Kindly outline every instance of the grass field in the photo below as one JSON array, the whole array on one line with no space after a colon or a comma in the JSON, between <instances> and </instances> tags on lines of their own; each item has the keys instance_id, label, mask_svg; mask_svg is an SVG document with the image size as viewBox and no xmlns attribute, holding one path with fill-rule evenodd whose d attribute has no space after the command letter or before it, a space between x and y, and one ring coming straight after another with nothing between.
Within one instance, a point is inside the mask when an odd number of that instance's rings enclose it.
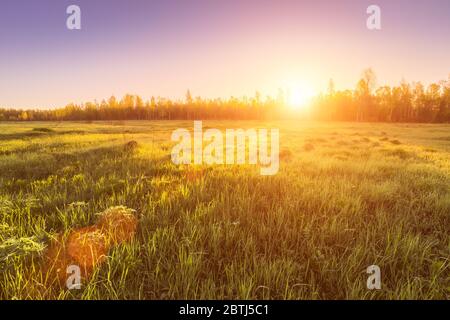
<instances>
[{"instance_id":1,"label":"grass field","mask_svg":"<svg viewBox=\"0 0 450 320\"><path fill-rule=\"evenodd\" d=\"M256 166L175 166L171 161L171 132L178 127L192 129L192 121L137 122L86 123L0 123L0 299L328 299L448 299L450 295L450 125L333 123L208 121L203 125L217 129L259 127L280 128L280 170L276 176L261 176ZM112 247L106 258L83 283L82 290L68 290L42 267L48 245L59 234L68 235L72 230L93 225L98 219L97 213L120 204L137 211L138 229L133 239ZM381 267L382 290L368 290L366 268L374 264ZM126 148L129 141L137 141L137 146Z\"/></svg>"}]
</instances>

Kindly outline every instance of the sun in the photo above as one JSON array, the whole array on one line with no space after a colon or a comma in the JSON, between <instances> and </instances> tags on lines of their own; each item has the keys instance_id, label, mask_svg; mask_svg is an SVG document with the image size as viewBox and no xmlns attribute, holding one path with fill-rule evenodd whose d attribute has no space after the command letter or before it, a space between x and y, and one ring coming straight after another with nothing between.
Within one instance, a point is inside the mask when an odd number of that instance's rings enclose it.
<instances>
[{"instance_id":1,"label":"sun","mask_svg":"<svg viewBox=\"0 0 450 320\"><path fill-rule=\"evenodd\" d=\"M294 109L302 109L306 108L313 97L314 96L314 92L310 86L306 84L297 84L299 85L290 86L288 89L288 97L287 101L290 107Z\"/></svg>"}]
</instances>

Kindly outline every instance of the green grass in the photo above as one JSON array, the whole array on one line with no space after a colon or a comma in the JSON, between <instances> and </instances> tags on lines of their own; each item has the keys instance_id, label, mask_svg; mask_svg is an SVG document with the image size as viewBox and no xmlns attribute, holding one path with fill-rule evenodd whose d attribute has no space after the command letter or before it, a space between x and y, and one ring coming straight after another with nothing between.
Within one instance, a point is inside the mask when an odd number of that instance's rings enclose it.
<instances>
[{"instance_id":1,"label":"green grass","mask_svg":"<svg viewBox=\"0 0 450 320\"><path fill-rule=\"evenodd\" d=\"M272 122L207 121L203 127L219 128L280 127L280 172L274 176L260 176L258 166L218 166L206 167L174 166L170 159L172 130L179 128L193 129L190 121L123 122L97 123L1 123L0 144L0 299L424 299L448 299L450 295L449 259L450 243L450 125ZM53 236L96 223L96 213L120 204L136 210L139 215L139 229L134 241L116 247L109 252L108 258L83 285L82 290L69 291L55 283L41 288L47 275L39 268L46 247ZM379 265L382 273L382 289L373 291L366 288L366 268L373 264ZM138 141L137 147L125 147L129 141Z\"/></svg>"}]
</instances>

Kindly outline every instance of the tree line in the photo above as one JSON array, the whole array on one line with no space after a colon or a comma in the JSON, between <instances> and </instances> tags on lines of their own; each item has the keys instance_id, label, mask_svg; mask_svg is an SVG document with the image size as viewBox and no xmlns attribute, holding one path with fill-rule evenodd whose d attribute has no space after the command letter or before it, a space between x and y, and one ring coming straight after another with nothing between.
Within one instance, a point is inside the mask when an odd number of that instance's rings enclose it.
<instances>
[{"instance_id":1,"label":"tree line","mask_svg":"<svg viewBox=\"0 0 450 320\"><path fill-rule=\"evenodd\" d=\"M204 99L200 97L193 97L188 89L185 99L176 101L159 97L144 101L140 96L128 94L119 100L113 96L100 102L87 102L79 105L71 103L64 107L48 110L37 109L33 110L14 109L0 108L0 121L88 121L111 120L194 120L199 119L206 120L210 119L237 120L271 120L287 118L291 118L297 114L289 107L289 93L280 89L276 97L267 96L263 98L258 92L252 97L221 99ZM326 93L322 93L313 99L307 111L300 114L314 120L390 122L407 122L446 123L450 122L450 74L448 79L425 86L419 82L408 83L404 80L397 86L385 86L375 87L376 79L375 73L370 69L366 69L354 90L336 90L332 79Z\"/></svg>"},{"instance_id":2,"label":"tree line","mask_svg":"<svg viewBox=\"0 0 450 320\"><path fill-rule=\"evenodd\" d=\"M450 122L450 76L445 80L425 86L420 82L407 83L404 79L398 86L385 86L375 87L376 79L375 73L370 69L366 69L354 90L335 91L333 83L331 79L327 93L319 96L315 101L312 109L313 117L317 119L330 120L388 122L414 122L435 123Z\"/></svg>"}]
</instances>

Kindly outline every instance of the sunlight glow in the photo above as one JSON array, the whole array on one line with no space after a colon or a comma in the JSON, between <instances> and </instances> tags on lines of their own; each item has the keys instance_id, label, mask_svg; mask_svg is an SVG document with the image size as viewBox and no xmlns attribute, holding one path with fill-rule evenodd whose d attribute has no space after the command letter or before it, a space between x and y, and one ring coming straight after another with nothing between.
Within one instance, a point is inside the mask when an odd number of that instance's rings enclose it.
<instances>
[{"instance_id":1,"label":"sunlight glow","mask_svg":"<svg viewBox=\"0 0 450 320\"><path fill-rule=\"evenodd\" d=\"M313 97L316 94L310 85L303 83L293 85L289 86L288 89L287 101L290 107L297 110L306 108Z\"/></svg>"}]
</instances>

